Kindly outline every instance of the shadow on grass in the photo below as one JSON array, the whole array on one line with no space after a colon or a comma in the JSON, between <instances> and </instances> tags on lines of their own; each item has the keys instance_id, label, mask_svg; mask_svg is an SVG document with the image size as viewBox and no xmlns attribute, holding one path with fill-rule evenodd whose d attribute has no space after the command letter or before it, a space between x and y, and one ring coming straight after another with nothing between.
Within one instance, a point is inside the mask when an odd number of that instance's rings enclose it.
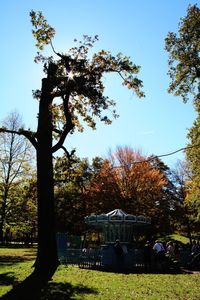
<instances>
[{"instance_id":1,"label":"shadow on grass","mask_svg":"<svg viewBox=\"0 0 200 300\"><path fill-rule=\"evenodd\" d=\"M13 264L27 261L31 261L31 260L35 259L36 253L36 251L32 249L28 249L22 254L24 255L14 255L10 254L6 255L0 255L0 264L3 265L13 265Z\"/></svg>"},{"instance_id":2,"label":"shadow on grass","mask_svg":"<svg viewBox=\"0 0 200 300\"><path fill-rule=\"evenodd\" d=\"M56 283L52 282L48 284L48 285L42 292L39 298L37 299L43 300L47 300L45 299L52 300L60 299L58 300L74 299L75 295L79 296L86 294L94 294L94 299L96 294L98 294L98 291L94 289L87 287L88 286L78 285L74 286L69 283Z\"/></svg>"},{"instance_id":3,"label":"shadow on grass","mask_svg":"<svg viewBox=\"0 0 200 300\"><path fill-rule=\"evenodd\" d=\"M58 300L56 299L62 300L66 300L75 299L75 296L79 296L80 299L85 294L94 294L94 298L98 291L83 285L74 285L74 286L69 283L61 283L51 282L46 285L46 287L41 289L36 286L32 285L31 289L24 288L19 292L18 288L25 282L20 283L16 285L17 283L14 276L13 277L11 273L0 274L0 285L13 285L13 289L9 292L1 297L1 299L6 300Z\"/></svg>"},{"instance_id":4,"label":"shadow on grass","mask_svg":"<svg viewBox=\"0 0 200 300\"><path fill-rule=\"evenodd\" d=\"M16 282L16 280L13 272L8 272L6 273L0 274L0 285L14 285Z\"/></svg>"},{"instance_id":5,"label":"shadow on grass","mask_svg":"<svg viewBox=\"0 0 200 300\"><path fill-rule=\"evenodd\" d=\"M7 266L22 262L26 261L27 260L29 259L24 259L23 257L19 256L1 256L0 259L0 264L3 265L7 265Z\"/></svg>"}]
</instances>

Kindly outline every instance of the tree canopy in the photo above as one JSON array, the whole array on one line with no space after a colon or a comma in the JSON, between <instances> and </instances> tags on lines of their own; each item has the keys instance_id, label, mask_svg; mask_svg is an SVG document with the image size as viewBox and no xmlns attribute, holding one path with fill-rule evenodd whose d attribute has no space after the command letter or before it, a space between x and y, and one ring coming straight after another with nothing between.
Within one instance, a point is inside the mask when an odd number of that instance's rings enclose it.
<instances>
[{"instance_id":1,"label":"tree canopy","mask_svg":"<svg viewBox=\"0 0 200 300\"><path fill-rule=\"evenodd\" d=\"M57 59L50 57L46 57L38 51L35 60L37 62L44 61L44 71L49 74L54 81L51 94L53 99L60 100L54 103L52 107L54 131L54 136L61 135L60 141L57 146L54 146L53 151L56 151L61 144L68 133L76 128L81 131L84 129L84 122L95 130L96 126L96 120L99 119L106 124L112 123L112 117L116 118L118 116L115 108L116 102L104 95L103 74L113 72L118 73L122 80L122 84L133 90L141 98L145 94L141 91L142 81L137 77L140 67L132 62L130 58L119 52L115 57L108 51L102 50L90 57L89 51L98 39L98 36L91 37L84 35L82 41L74 40L75 46L66 53L60 53L56 52L53 46L52 41L55 31L47 22L41 12L36 13L33 10L30 14L33 27L33 34L36 39L36 47L43 51L45 45L50 44ZM41 91L37 90L34 94L37 98L41 96Z\"/></svg>"},{"instance_id":2,"label":"tree canopy","mask_svg":"<svg viewBox=\"0 0 200 300\"><path fill-rule=\"evenodd\" d=\"M165 49L169 54L169 58L168 62L169 66L169 71L168 73L171 79L168 91L176 96L181 96L184 102L186 102L191 94L195 102L200 100L200 8L196 5L189 5L186 16L181 19L178 30L178 34L173 32L169 32L165 40Z\"/></svg>"},{"instance_id":3,"label":"tree canopy","mask_svg":"<svg viewBox=\"0 0 200 300\"><path fill-rule=\"evenodd\" d=\"M160 230L169 231L171 210L174 209L174 200L169 178L167 177L166 167L162 162L155 158L148 158L142 155L139 151L135 151L129 147L119 147L116 151L110 154L108 158L104 160L99 170L91 180L86 190L87 210L90 213L106 213L110 211L114 208L120 208L124 210L128 213L138 215L143 214L152 218L152 223Z\"/></svg>"},{"instance_id":4,"label":"tree canopy","mask_svg":"<svg viewBox=\"0 0 200 300\"><path fill-rule=\"evenodd\" d=\"M181 96L184 102L187 102L189 98L193 100L194 106L197 113L197 117L188 133L189 142L186 151L186 155L189 166L192 173L192 187L188 195L191 201L190 203L196 215L196 219L199 220L200 204L199 200L200 194L200 189L199 185L200 177L200 130L199 132L200 124L200 9L197 5L189 5L186 16L182 18L179 24L178 33L169 32L165 40L165 47L169 54L169 73L171 80L168 91L177 96Z\"/></svg>"}]
</instances>

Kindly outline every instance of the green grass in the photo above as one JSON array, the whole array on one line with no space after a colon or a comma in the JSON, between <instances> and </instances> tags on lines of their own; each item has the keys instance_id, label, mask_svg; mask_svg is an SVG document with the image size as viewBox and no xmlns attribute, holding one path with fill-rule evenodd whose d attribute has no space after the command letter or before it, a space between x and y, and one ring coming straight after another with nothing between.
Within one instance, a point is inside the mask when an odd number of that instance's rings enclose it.
<instances>
[{"instance_id":1,"label":"green grass","mask_svg":"<svg viewBox=\"0 0 200 300\"><path fill-rule=\"evenodd\" d=\"M119 300L139 299L143 300L148 299L162 300L166 299L177 300L194 300L199 299L200 291L200 274L180 274L176 275L162 274L120 274L109 272L103 272L91 270L81 269L77 267L67 266L61 265L46 288L41 299L45 300L60 299L58 300L71 299L88 299ZM36 250L30 249L10 249L2 248L0 251L0 261L1 265L0 272L0 297L29 275L32 271L33 259Z\"/></svg>"},{"instance_id":2,"label":"green grass","mask_svg":"<svg viewBox=\"0 0 200 300\"><path fill-rule=\"evenodd\" d=\"M17 284L27 277L31 272L36 250L31 248L0 248L0 296L1 296L10 290L13 286Z\"/></svg>"},{"instance_id":3,"label":"green grass","mask_svg":"<svg viewBox=\"0 0 200 300\"><path fill-rule=\"evenodd\" d=\"M184 236L182 236L178 234L173 234L169 236L169 239L179 242L183 244L186 244L190 242L189 240L190 239Z\"/></svg>"}]
</instances>

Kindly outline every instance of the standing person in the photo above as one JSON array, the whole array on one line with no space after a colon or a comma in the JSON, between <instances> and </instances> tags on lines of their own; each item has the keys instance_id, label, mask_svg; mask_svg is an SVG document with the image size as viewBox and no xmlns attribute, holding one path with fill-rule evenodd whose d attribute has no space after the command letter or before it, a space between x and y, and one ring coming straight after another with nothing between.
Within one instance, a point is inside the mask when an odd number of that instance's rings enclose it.
<instances>
[{"instance_id":1,"label":"standing person","mask_svg":"<svg viewBox=\"0 0 200 300\"><path fill-rule=\"evenodd\" d=\"M171 258L173 258L175 254L174 251L175 251L175 247L173 243L171 242L173 241L169 241L168 243L167 241L166 247L166 251L167 255Z\"/></svg>"},{"instance_id":2,"label":"standing person","mask_svg":"<svg viewBox=\"0 0 200 300\"><path fill-rule=\"evenodd\" d=\"M198 245L196 241L194 239L191 250L191 255L194 256L198 253Z\"/></svg>"},{"instance_id":3,"label":"standing person","mask_svg":"<svg viewBox=\"0 0 200 300\"><path fill-rule=\"evenodd\" d=\"M157 253L163 252L162 253L164 252L165 254L165 249L162 243L158 240L156 240L154 246L153 245L153 250Z\"/></svg>"},{"instance_id":4,"label":"standing person","mask_svg":"<svg viewBox=\"0 0 200 300\"><path fill-rule=\"evenodd\" d=\"M144 246L144 263L145 271L147 272L151 270L151 266L152 252L152 247L149 241L147 241Z\"/></svg>"},{"instance_id":5,"label":"standing person","mask_svg":"<svg viewBox=\"0 0 200 300\"><path fill-rule=\"evenodd\" d=\"M153 248L153 249L155 253L155 259L156 267L158 267L158 269L162 268L162 265L165 259L165 249L162 243L158 240L156 240L154 245Z\"/></svg>"},{"instance_id":6,"label":"standing person","mask_svg":"<svg viewBox=\"0 0 200 300\"><path fill-rule=\"evenodd\" d=\"M114 248L116 260L116 266L117 270L121 270L123 266L124 262L124 252L121 244L119 240L116 240L115 245L114 243Z\"/></svg>"},{"instance_id":7,"label":"standing person","mask_svg":"<svg viewBox=\"0 0 200 300\"><path fill-rule=\"evenodd\" d=\"M174 257L179 260L180 258L180 249L178 244L176 242L174 245Z\"/></svg>"}]
</instances>

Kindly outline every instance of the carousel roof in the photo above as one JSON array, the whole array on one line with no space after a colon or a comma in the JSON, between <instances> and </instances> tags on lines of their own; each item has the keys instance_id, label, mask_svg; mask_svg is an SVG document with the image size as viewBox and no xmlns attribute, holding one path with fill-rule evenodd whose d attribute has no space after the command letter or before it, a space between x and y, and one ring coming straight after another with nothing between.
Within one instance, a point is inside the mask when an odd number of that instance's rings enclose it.
<instances>
[{"instance_id":1,"label":"carousel roof","mask_svg":"<svg viewBox=\"0 0 200 300\"><path fill-rule=\"evenodd\" d=\"M137 216L135 215L128 214L122 210L120 209L116 209L106 214L102 214L98 215L93 214L89 216L85 217L85 222L90 225L101 225L103 226L104 224L125 223L129 224L132 223L132 224L135 223L136 225L143 224L151 224L151 219L142 215Z\"/></svg>"},{"instance_id":2,"label":"carousel roof","mask_svg":"<svg viewBox=\"0 0 200 300\"><path fill-rule=\"evenodd\" d=\"M106 214L108 216L120 216L121 217L129 215L122 210L120 209L116 209Z\"/></svg>"}]
</instances>

